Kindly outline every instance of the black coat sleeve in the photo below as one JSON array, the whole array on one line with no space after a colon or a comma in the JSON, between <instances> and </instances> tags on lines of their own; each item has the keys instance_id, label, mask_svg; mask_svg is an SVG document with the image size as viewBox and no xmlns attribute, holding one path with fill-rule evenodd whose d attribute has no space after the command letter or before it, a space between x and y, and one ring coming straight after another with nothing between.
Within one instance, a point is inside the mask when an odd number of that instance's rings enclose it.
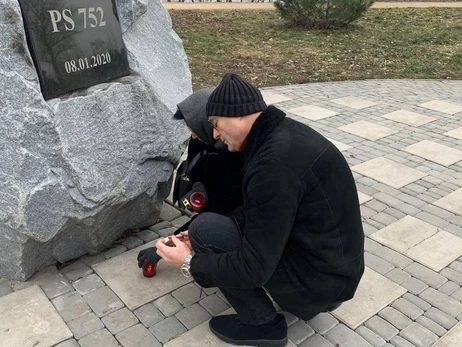
<instances>
[{"instance_id":1,"label":"black coat sleeve","mask_svg":"<svg viewBox=\"0 0 462 347\"><path fill-rule=\"evenodd\" d=\"M263 286L270 278L275 270L284 250L294 222L298 205L303 194L299 179L286 165L274 160L270 160L248 173L245 180L246 198L244 205L244 222L243 239L240 249L233 252L221 254L195 254L191 262L191 271L195 280L203 287L216 287L255 288Z\"/></svg>"}]
</instances>

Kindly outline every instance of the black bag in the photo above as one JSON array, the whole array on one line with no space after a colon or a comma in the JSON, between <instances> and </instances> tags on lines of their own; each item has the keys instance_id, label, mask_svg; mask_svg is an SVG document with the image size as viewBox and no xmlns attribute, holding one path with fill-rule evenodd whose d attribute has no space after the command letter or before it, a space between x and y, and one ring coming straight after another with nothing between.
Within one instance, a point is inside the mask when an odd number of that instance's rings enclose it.
<instances>
[{"instance_id":1,"label":"black bag","mask_svg":"<svg viewBox=\"0 0 462 347\"><path fill-rule=\"evenodd\" d=\"M194 183L198 182L203 181L207 174L207 162L209 157L218 154L205 151L207 150L203 150L198 153L189 161L186 160L182 162L178 168L174 184L173 197L173 202L174 206L178 201L182 208L180 199L184 196L191 190Z\"/></svg>"}]
</instances>

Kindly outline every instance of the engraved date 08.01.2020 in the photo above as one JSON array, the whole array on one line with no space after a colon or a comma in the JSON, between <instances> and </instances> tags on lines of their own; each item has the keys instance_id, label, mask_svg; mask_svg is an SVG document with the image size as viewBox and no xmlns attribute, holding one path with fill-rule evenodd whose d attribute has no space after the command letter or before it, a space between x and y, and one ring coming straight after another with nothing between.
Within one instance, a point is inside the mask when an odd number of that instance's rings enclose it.
<instances>
[{"instance_id":1,"label":"engraved date 08.01.2020","mask_svg":"<svg viewBox=\"0 0 462 347\"><path fill-rule=\"evenodd\" d=\"M67 73L72 73L84 70L111 63L112 59L110 53L106 52L108 53L104 53L93 55L89 58L86 57L73 60L65 61L64 66Z\"/></svg>"}]
</instances>

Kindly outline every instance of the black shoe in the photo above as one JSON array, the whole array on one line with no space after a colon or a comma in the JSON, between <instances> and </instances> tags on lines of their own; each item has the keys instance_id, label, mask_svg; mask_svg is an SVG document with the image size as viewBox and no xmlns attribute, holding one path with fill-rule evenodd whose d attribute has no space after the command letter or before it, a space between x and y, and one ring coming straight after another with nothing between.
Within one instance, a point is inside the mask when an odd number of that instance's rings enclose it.
<instances>
[{"instance_id":1,"label":"black shoe","mask_svg":"<svg viewBox=\"0 0 462 347\"><path fill-rule=\"evenodd\" d=\"M237 314L225 315L214 317L209 321L209 327L214 334L226 342L237 345L250 345L262 347L282 347L286 345L288 341L287 332L287 326L285 318L281 313L277 315L276 323L273 325L248 325L241 322L238 318Z\"/></svg>"}]
</instances>

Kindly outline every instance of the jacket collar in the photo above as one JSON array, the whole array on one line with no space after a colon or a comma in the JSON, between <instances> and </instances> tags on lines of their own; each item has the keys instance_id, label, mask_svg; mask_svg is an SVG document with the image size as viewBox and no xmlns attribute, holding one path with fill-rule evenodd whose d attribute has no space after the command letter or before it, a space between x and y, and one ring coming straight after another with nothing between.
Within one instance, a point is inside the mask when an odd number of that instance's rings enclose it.
<instances>
[{"instance_id":1,"label":"jacket collar","mask_svg":"<svg viewBox=\"0 0 462 347\"><path fill-rule=\"evenodd\" d=\"M248 137L244 147L245 167L247 165L263 143L264 143L267 137L281 121L285 118L286 114L274 106L270 105L260 115L256 120L253 125L248 135Z\"/></svg>"}]
</instances>

